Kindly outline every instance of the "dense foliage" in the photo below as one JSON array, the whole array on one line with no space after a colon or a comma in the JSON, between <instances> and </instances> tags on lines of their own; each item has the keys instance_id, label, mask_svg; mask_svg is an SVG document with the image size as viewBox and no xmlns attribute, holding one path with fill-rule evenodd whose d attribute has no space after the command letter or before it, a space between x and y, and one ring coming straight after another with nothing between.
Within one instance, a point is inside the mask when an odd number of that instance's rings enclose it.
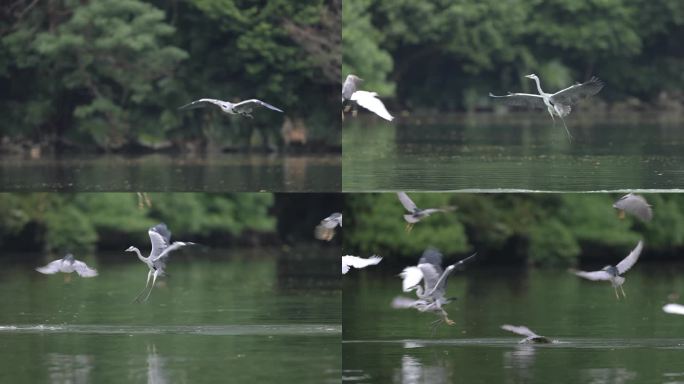
<instances>
[{"instance_id":1,"label":"dense foliage","mask_svg":"<svg viewBox=\"0 0 684 384\"><path fill-rule=\"evenodd\" d=\"M60 251L99 246L123 247L122 242L145 244L147 237L147 228L160 222L166 222L174 236L200 238L220 237L217 241L224 243L250 233L275 233L276 219L270 212L274 200L272 195L264 193L212 194L190 193L169 193L147 194L150 204L146 204L146 199L133 193L91 193L71 194L33 193L29 194L0 194L0 246L5 249L11 248L16 249Z\"/></svg>"},{"instance_id":2,"label":"dense foliage","mask_svg":"<svg viewBox=\"0 0 684 384\"><path fill-rule=\"evenodd\" d=\"M192 0L188 1L128 0L65 0L41 2L25 0L14 0L0 10L0 127L0 136L17 142L30 141L92 149L115 150L141 146L151 148L196 146L205 147L243 147L253 145L283 146L285 142L318 143L325 147L338 146L340 138L335 110L340 64L340 0L289 1L285 0ZM214 110L178 111L177 107L202 96L237 101L257 97L283 108L287 113L258 113L254 120L227 117Z\"/></svg>"},{"instance_id":3,"label":"dense foliage","mask_svg":"<svg viewBox=\"0 0 684 384\"><path fill-rule=\"evenodd\" d=\"M548 90L558 89L593 75L599 76L609 85L602 94L603 99L614 101L632 98L652 103L661 95L676 96L681 106L684 84L684 51L679 41L684 32L684 3L679 0L652 1L648 0L517 0L511 1L489 0L476 1L430 0L425 1L397 0L363 1L346 1L343 16L343 73L353 72L367 80L367 87L390 97L395 86L397 100L406 107L451 110L471 109L488 104L487 95L489 91L503 93L509 90L532 90L534 84L522 76L537 72Z\"/></svg>"},{"instance_id":4,"label":"dense foliage","mask_svg":"<svg viewBox=\"0 0 684 384\"><path fill-rule=\"evenodd\" d=\"M665 257L675 257L684 247L684 197L679 194L646 195L654 210L654 220L649 223L643 223L631 217L620 220L612 204L619 196L607 194L467 194L417 193L409 194L420 208L457 206L457 210L449 213L436 214L418 223L407 234L402 216L405 212L394 193L379 194L354 194L345 196L345 230L344 237L345 253L366 255L377 254L394 258L415 259L427 246L434 246L449 254L463 254L476 251L490 259L505 262L525 262L536 265L573 265L580 257L619 258L626 255L643 237L649 251Z\"/></svg>"}]
</instances>

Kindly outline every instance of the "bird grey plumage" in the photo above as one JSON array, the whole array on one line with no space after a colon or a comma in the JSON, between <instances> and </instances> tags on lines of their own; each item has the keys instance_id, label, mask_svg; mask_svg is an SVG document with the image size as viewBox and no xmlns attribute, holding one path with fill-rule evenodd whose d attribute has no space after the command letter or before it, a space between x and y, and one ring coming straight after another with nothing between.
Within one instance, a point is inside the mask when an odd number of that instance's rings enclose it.
<instances>
[{"instance_id":1,"label":"bird grey plumage","mask_svg":"<svg viewBox=\"0 0 684 384\"><path fill-rule=\"evenodd\" d=\"M396 192L399 200L403 206L409 213L403 216L407 224L407 231L411 230L413 225L418 222L434 213L441 212L447 212L451 211L455 209L455 207L432 208L422 209L417 207L416 205L405 192Z\"/></svg>"},{"instance_id":2,"label":"bird grey plumage","mask_svg":"<svg viewBox=\"0 0 684 384\"><path fill-rule=\"evenodd\" d=\"M149 269L145 288L137 295L134 301L138 301L142 294L147 290L150 283L150 279L152 279L152 283L149 287L148 295L142 301L146 301L149 297L156 281L157 277L165 274L166 263L170 252L183 247L195 244L191 242L175 242L171 243L171 233L163 222L148 229L148 233L151 243L151 250L148 257L143 257L138 248L131 246L125 252L135 252L140 260L146 264Z\"/></svg>"},{"instance_id":3,"label":"bird grey plumage","mask_svg":"<svg viewBox=\"0 0 684 384\"><path fill-rule=\"evenodd\" d=\"M633 215L643 221L647 222L651 221L653 216L651 207L643 196L637 195L632 193L628 193L622 197L613 204L613 208L620 210L620 217L623 218L625 212Z\"/></svg>"},{"instance_id":4,"label":"bird grey plumage","mask_svg":"<svg viewBox=\"0 0 684 384\"><path fill-rule=\"evenodd\" d=\"M54 274L58 272L67 273L75 272L82 277L94 277L98 274L96 270L89 267L83 262L75 259L72 253L67 253L64 258L53 261L42 267L36 268L36 271L45 274Z\"/></svg>"},{"instance_id":5,"label":"bird grey plumage","mask_svg":"<svg viewBox=\"0 0 684 384\"><path fill-rule=\"evenodd\" d=\"M565 129L569 139L572 138L563 118L571 112L572 106L582 99L587 98L596 94L604 87L604 83L596 77L592 77L589 81L580 84L576 84L552 94L547 93L542 90L540 84L540 80L536 74L532 74L524 76L535 81L539 94L517 93L509 93L506 95L498 96L491 93L488 96L502 101L509 105L540 109L546 108L555 124L555 120L554 116L558 116L561 120Z\"/></svg>"},{"instance_id":6,"label":"bird grey plumage","mask_svg":"<svg viewBox=\"0 0 684 384\"><path fill-rule=\"evenodd\" d=\"M180 110L200 108L213 105L218 106L221 110L223 112L230 115L240 115L252 118L251 111L256 107L264 107L271 110L283 113L284 111L272 105L257 99L250 99L235 103L215 99L203 98L179 107Z\"/></svg>"},{"instance_id":7,"label":"bird grey plumage","mask_svg":"<svg viewBox=\"0 0 684 384\"><path fill-rule=\"evenodd\" d=\"M344 120L344 112L348 110L352 105L358 105L372 112L385 120L392 121L394 118L387 110L385 106L379 98L377 93L358 89L360 84L363 80L355 75L351 74L348 75L343 84L342 91L342 120ZM356 115L356 110L354 108L353 115Z\"/></svg>"},{"instance_id":8,"label":"bird grey plumage","mask_svg":"<svg viewBox=\"0 0 684 384\"><path fill-rule=\"evenodd\" d=\"M526 326L516 326L505 324L501 326L501 329L526 337L518 343L524 344L537 343L552 343L552 341L546 337L539 335L532 331Z\"/></svg>"},{"instance_id":9,"label":"bird grey plumage","mask_svg":"<svg viewBox=\"0 0 684 384\"><path fill-rule=\"evenodd\" d=\"M355 256L350 255L342 256L342 274L346 274L350 269L352 267L358 269L364 268L371 265L377 265L383 259L380 256L374 255L368 258L363 258Z\"/></svg>"},{"instance_id":10,"label":"bird grey plumage","mask_svg":"<svg viewBox=\"0 0 684 384\"><path fill-rule=\"evenodd\" d=\"M325 218L315 227L314 234L317 239L321 240L330 241L334 236L335 232L335 228L338 226L342 227L342 213L338 213L336 212Z\"/></svg>"},{"instance_id":11,"label":"bird grey plumage","mask_svg":"<svg viewBox=\"0 0 684 384\"><path fill-rule=\"evenodd\" d=\"M446 297L446 286L448 277L458 266L462 265L476 256L476 253L451 265L444 269L442 267L442 254L434 248L428 248L423 253L416 266L406 267L400 274L402 280L402 288L404 292L415 291L418 300L413 300L402 297L396 297L392 304L392 308L414 308L422 312L433 312L441 316L439 322L444 322L453 326L453 321L448 318L448 313L442 308L452 300ZM423 286L419 285L422 279Z\"/></svg>"},{"instance_id":12,"label":"bird grey plumage","mask_svg":"<svg viewBox=\"0 0 684 384\"><path fill-rule=\"evenodd\" d=\"M630 254L621 261L615 266L607 266L600 270L587 272L585 271L571 271L576 275L583 278L594 281L610 281L615 291L616 296L619 300L618 287L621 291L624 298L626 295L622 286L625 282L625 278L621 276L634 266L640 256L643 246L643 241L639 241L637 245L630 253Z\"/></svg>"},{"instance_id":13,"label":"bird grey plumage","mask_svg":"<svg viewBox=\"0 0 684 384\"><path fill-rule=\"evenodd\" d=\"M353 93L357 91L360 83L364 80L353 74L349 74L346 78L343 84L342 91L342 101L343 103L350 100Z\"/></svg>"}]
</instances>

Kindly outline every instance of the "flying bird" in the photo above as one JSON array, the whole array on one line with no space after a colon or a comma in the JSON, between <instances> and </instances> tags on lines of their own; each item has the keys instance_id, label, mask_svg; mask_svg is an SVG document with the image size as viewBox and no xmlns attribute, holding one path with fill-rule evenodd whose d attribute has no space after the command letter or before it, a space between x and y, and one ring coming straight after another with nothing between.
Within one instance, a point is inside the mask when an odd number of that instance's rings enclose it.
<instances>
[{"instance_id":1,"label":"flying bird","mask_svg":"<svg viewBox=\"0 0 684 384\"><path fill-rule=\"evenodd\" d=\"M321 240L330 241L334 237L335 233L335 228L338 226L342 227L342 213L334 213L329 216L321 220L321 222L315 227L314 234L317 239Z\"/></svg>"},{"instance_id":2,"label":"flying bird","mask_svg":"<svg viewBox=\"0 0 684 384\"><path fill-rule=\"evenodd\" d=\"M651 221L653 216L651 207L643 196L630 193L617 200L613 205L613 208L619 209L619 217L624 219L625 212L633 215L643 221L647 222Z\"/></svg>"},{"instance_id":3,"label":"flying bird","mask_svg":"<svg viewBox=\"0 0 684 384\"><path fill-rule=\"evenodd\" d=\"M406 229L409 233L412 229L414 224L429 216L434 213L441 212L447 212L451 211L455 209L455 207L433 208L422 209L417 207L415 203L411 200L405 192L397 192L398 199L404 207L409 213L403 216L407 224Z\"/></svg>"},{"instance_id":4,"label":"flying bird","mask_svg":"<svg viewBox=\"0 0 684 384\"><path fill-rule=\"evenodd\" d=\"M535 74L525 75L526 78L533 79L536 83L539 94L517 93L508 93L507 95L499 96L490 93L489 96L502 101L509 105L527 107L537 109L546 109L551 116L555 126L555 115L560 118L570 141L572 138L563 118L571 113L571 106L583 99L595 95L604 87L604 83L596 77L592 77L589 81L580 84L576 84L552 94L544 92L541 88L539 77Z\"/></svg>"},{"instance_id":5,"label":"flying bird","mask_svg":"<svg viewBox=\"0 0 684 384\"><path fill-rule=\"evenodd\" d=\"M83 262L75 259L72 253L68 253L61 259L55 260L42 267L36 268L36 271L45 274L54 274L58 272L67 273L71 273L76 272L79 276L88 278L97 276L98 274L96 270L89 267Z\"/></svg>"},{"instance_id":6,"label":"flying bird","mask_svg":"<svg viewBox=\"0 0 684 384\"><path fill-rule=\"evenodd\" d=\"M179 107L180 110L194 109L214 105L219 107L223 113L231 115L241 115L246 117L253 118L251 114L252 110L256 107L264 107L274 111L283 113L284 111L272 105L257 99L251 99L236 103L214 99L203 98Z\"/></svg>"},{"instance_id":7,"label":"flying bird","mask_svg":"<svg viewBox=\"0 0 684 384\"><path fill-rule=\"evenodd\" d=\"M576 275L583 278L594 281L610 281L615 291L616 296L619 301L619 296L617 288L619 287L623 297L627 297L622 287L626 279L620 275L622 275L634 266L640 256L643 246L643 241L639 241L638 245L630 252L631 253L615 266L607 266L598 271L584 272L586 271L571 271Z\"/></svg>"},{"instance_id":8,"label":"flying bird","mask_svg":"<svg viewBox=\"0 0 684 384\"><path fill-rule=\"evenodd\" d=\"M671 314L684 315L684 305L677 304L673 303L671 303L666 305L662 308L664 312Z\"/></svg>"},{"instance_id":9,"label":"flying bird","mask_svg":"<svg viewBox=\"0 0 684 384\"><path fill-rule=\"evenodd\" d=\"M541 344L552 343L552 341L546 337L539 335L532 331L526 326L515 326L506 324L501 326L501 329L526 337L519 342L521 344L528 344L537 343Z\"/></svg>"},{"instance_id":10,"label":"flying bird","mask_svg":"<svg viewBox=\"0 0 684 384\"><path fill-rule=\"evenodd\" d=\"M402 290L405 292L415 291L418 300L414 300L400 296L395 298L392 303L392 308L414 308L421 312L433 312L441 317L433 323L434 327L442 322L452 326L454 323L448 316L447 312L442 307L452 301L452 298L446 298L446 285L448 277L458 266L462 265L476 256L476 253L451 265L444 269L442 267L442 254L437 250L433 248L428 248L424 252L418 262L417 266L410 266L405 268L399 275L402 279ZM423 286L420 285L422 280Z\"/></svg>"},{"instance_id":11,"label":"flying bird","mask_svg":"<svg viewBox=\"0 0 684 384\"><path fill-rule=\"evenodd\" d=\"M149 288L147 295L142 301L146 301L149 297L154 286L158 276L163 276L166 265L170 252L189 245L195 244L191 242L177 242L170 243L171 233L163 222L148 229L148 233L151 243L151 250L148 257L143 257L138 248L131 246L125 252L135 252L140 260L147 265L149 269L145 288L137 295L134 301L138 301L144 292ZM150 279L152 279L152 284L150 285Z\"/></svg>"},{"instance_id":12,"label":"flying bird","mask_svg":"<svg viewBox=\"0 0 684 384\"><path fill-rule=\"evenodd\" d=\"M359 85L363 80L355 75L350 74L346 78L342 88L342 99L343 107L342 118L344 121L345 103L352 102L374 113L385 120L392 121L394 118L388 111L385 106L379 98L377 92L371 92L358 89ZM353 111L353 115L356 116L356 111Z\"/></svg>"},{"instance_id":13,"label":"flying bird","mask_svg":"<svg viewBox=\"0 0 684 384\"><path fill-rule=\"evenodd\" d=\"M342 274L346 274L350 269L352 267L358 269L364 268L371 265L377 265L383 259L380 256L374 255L368 258L363 258L355 256L350 255L342 256Z\"/></svg>"}]
</instances>

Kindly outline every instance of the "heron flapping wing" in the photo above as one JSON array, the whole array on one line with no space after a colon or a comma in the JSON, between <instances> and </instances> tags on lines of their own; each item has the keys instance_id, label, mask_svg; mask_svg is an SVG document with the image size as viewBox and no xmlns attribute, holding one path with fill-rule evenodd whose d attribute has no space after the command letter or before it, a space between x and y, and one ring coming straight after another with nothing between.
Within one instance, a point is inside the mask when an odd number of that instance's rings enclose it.
<instances>
[{"instance_id":1,"label":"heron flapping wing","mask_svg":"<svg viewBox=\"0 0 684 384\"><path fill-rule=\"evenodd\" d=\"M151 244L151 251L149 256L151 259L155 259L159 257L166 248L169 247L170 243L171 234L167 227L164 223L160 223L148 229L148 234L150 238Z\"/></svg>"},{"instance_id":2,"label":"heron flapping wing","mask_svg":"<svg viewBox=\"0 0 684 384\"><path fill-rule=\"evenodd\" d=\"M643 241L639 241L636 247L622 260L615 266L619 275L623 274L633 267L637 261L643 248ZM594 281L599 281L603 280L606 281L615 278L611 273L605 270L601 270L597 271L570 271L580 277Z\"/></svg>"},{"instance_id":3,"label":"heron flapping wing","mask_svg":"<svg viewBox=\"0 0 684 384\"><path fill-rule=\"evenodd\" d=\"M405 192L397 192L397 197L398 195L399 200L406 210L412 213L416 211L417 210L417 206L416 205L409 197Z\"/></svg>"},{"instance_id":4,"label":"heron flapping wing","mask_svg":"<svg viewBox=\"0 0 684 384\"><path fill-rule=\"evenodd\" d=\"M342 224L342 213L334 213L329 216L323 219L320 224L326 228L332 229L339 225L341 228Z\"/></svg>"},{"instance_id":5,"label":"heron flapping wing","mask_svg":"<svg viewBox=\"0 0 684 384\"><path fill-rule=\"evenodd\" d=\"M633 215L642 220L647 222L651 220L653 215L651 207L643 196L630 193L617 200L613 205L614 209L615 208Z\"/></svg>"},{"instance_id":6,"label":"heron flapping wing","mask_svg":"<svg viewBox=\"0 0 684 384\"><path fill-rule=\"evenodd\" d=\"M577 276L593 281L607 281L612 279L613 275L608 272L603 270L595 271L580 271L572 270L571 272Z\"/></svg>"},{"instance_id":7,"label":"heron flapping wing","mask_svg":"<svg viewBox=\"0 0 684 384\"><path fill-rule=\"evenodd\" d=\"M496 99L501 101L508 105L513 106L524 107L538 109L542 109L546 108L543 97L541 95L522 93L511 93L504 95L499 96L489 93L489 96Z\"/></svg>"},{"instance_id":8,"label":"heron flapping wing","mask_svg":"<svg viewBox=\"0 0 684 384\"><path fill-rule=\"evenodd\" d=\"M596 77L592 77L590 80L580 84L576 84L557 92L550 96L550 101L555 104L571 105L585 98L595 95L604 87L604 83Z\"/></svg>"},{"instance_id":9,"label":"heron flapping wing","mask_svg":"<svg viewBox=\"0 0 684 384\"><path fill-rule=\"evenodd\" d=\"M223 101L215 99L205 98L201 98L203 99L200 99L179 107L180 110L192 109L201 108L205 107L209 105L215 105L221 107L224 103Z\"/></svg>"},{"instance_id":10,"label":"heron flapping wing","mask_svg":"<svg viewBox=\"0 0 684 384\"><path fill-rule=\"evenodd\" d=\"M233 106L233 110L239 113L247 113L251 112L254 106L260 106L279 112L283 113L284 111L274 106L260 100L256 99L250 99L234 104Z\"/></svg>"},{"instance_id":11,"label":"heron flapping wing","mask_svg":"<svg viewBox=\"0 0 684 384\"><path fill-rule=\"evenodd\" d=\"M524 326L516 326L505 324L501 326L501 329L526 337L539 337L541 336L537 334L529 329L528 327Z\"/></svg>"},{"instance_id":12,"label":"heron flapping wing","mask_svg":"<svg viewBox=\"0 0 684 384\"><path fill-rule=\"evenodd\" d=\"M178 241L173 243L162 251L157 257L152 258L153 261L159 261L166 257L173 251L180 248L191 245L192 245L196 244L192 242L178 242Z\"/></svg>"},{"instance_id":13,"label":"heron flapping wing","mask_svg":"<svg viewBox=\"0 0 684 384\"><path fill-rule=\"evenodd\" d=\"M89 267L83 262L82 261L74 260L73 267L79 276L84 277L94 277L98 275L97 271L96 270Z\"/></svg>"},{"instance_id":14,"label":"heron flapping wing","mask_svg":"<svg viewBox=\"0 0 684 384\"><path fill-rule=\"evenodd\" d=\"M63 259L55 260L42 267L36 268L36 271L45 274L54 274L58 272L68 273L75 272L82 277L93 277L98 275L97 271L87 266L83 261L75 260L71 254L67 254Z\"/></svg>"},{"instance_id":15,"label":"heron flapping wing","mask_svg":"<svg viewBox=\"0 0 684 384\"><path fill-rule=\"evenodd\" d=\"M617 264L616 267L620 275L624 274L626 272L634 266L640 256L641 252L643 248L643 241L639 241L637 245L630 253L630 254Z\"/></svg>"},{"instance_id":16,"label":"heron flapping wing","mask_svg":"<svg viewBox=\"0 0 684 384\"><path fill-rule=\"evenodd\" d=\"M342 274L346 274L352 266L357 269L364 268L371 265L377 265L383 258L376 255L374 255L368 258L363 258L355 256L350 255L342 256Z\"/></svg>"},{"instance_id":17,"label":"heron flapping wing","mask_svg":"<svg viewBox=\"0 0 684 384\"><path fill-rule=\"evenodd\" d=\"M402 279L402 288L404 292L409 292L414 289L420 284L423 278L423 274L420 268L416 266L410 266L403 269L403 270L399 275Z\"/></svg>"},{"instance_id":18,"label":"heron flapping wing","mask_svg":"<svg viewBox=\"0 0 684 384\"><path fill-rule=\"evenodd\" d=\"M397 309L402 309L415 308L419 306L426 306L429 304L426 300L418 299L412 299L401 296L396 296L391 303L391 307Z\"/></svg>"},{"instance_id":19,"label":"heron flapping wing","mask_svg":"<svg viewBox=\"0 0 684 384\"><path fill-rule=\"evenodd\" d=\"M391 121L395 118L387 111L387 110L381 100L377 98L377 93L373 92L363 91L360 90L355 92L351 95L350 100L355 101L359 105L386 120Z\"/></svg>"}]
</instances>

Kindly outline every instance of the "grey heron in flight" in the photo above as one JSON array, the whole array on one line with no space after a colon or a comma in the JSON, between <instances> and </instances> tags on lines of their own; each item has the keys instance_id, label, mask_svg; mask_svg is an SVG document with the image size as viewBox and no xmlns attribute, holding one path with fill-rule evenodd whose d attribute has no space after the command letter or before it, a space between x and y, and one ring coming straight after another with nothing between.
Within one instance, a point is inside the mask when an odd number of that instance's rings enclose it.
<instances>
[{"instance_id":1,"label":"grey heron in flight","mask_svg":"<svg viewBox=\"0 0 684 384\"><path fill-rule=\"evenodd\" d=\"M543 344L552 343L552 340L546 337L539 335L532 331L526 326L515 326L506 324L501 326L501 329L526 337L519 342L521 344L534 344L532 343Z\"/></svg>"},{"instance_id":2,"label":"grey heron in flight","mask_svg":"<svg viewBox=\"0 0 684 384\"><path fill-rule=\"evenodd\" d=\"M653 215L651 207L643 196L630 193L617 200L613 205L613 207L619 210L620 218L624 218L625 212L633 215L643 221L647 222L651 221Z\"/></svg>"},{"instance_id":3,"label":"grey heron in flight","mask_svg":"<svg viewBox=\"0 0 684 384\"><path fill-rule=\"evenodd\" d=\"M201 108L212 105L218 106L222 112L231 115L239 115L251 118L254 117L250 114L255 107L264 107L274 111L283 113L283 110L257 99L251 99L236 103L214 99L207 98L203 98L179 107L180 110L185 110L190 109Z\"/></svg>"},{"instance_id":4,"label":"grey heron in flight","mask_svg":"<svg viewBox=\"0 0 684 384\"><path fill-rule=\"evenodd\" d=\"M342 88L342 99L343 107L342 118L344 121L344 104L350 102L354 103L374 113L385 120L392 121L394 118L387 110L385 106L379 98L376 92L371 92L358 89L359 85L363 80L356 75L350 74L346 78ZM357 114L354 110L353 115Z\"/></svg>"},{"instance_id":5,"label":"grey heron in flight","mask_svg":"<svg viewBox=\"0 0 684 384\"><path fill-rule=\"evenodd\" d=\"M631 253L615 266L607 266L600 270L588 272L584 271L571 271L576 275L583 278L594 281L609 281L614 288L616 297L619 301L618 287L619 287L624 299L626 295L622 287L625 281L625 278L621 276L634 266L638 259L643 248L643 241L639 241L638 245L630 252Z\"/></svg>"},{"instance_id":6,"label":"grey heron in flight","mask_svg":"<svg viewBox=\"0 0 684 384\"><path fill-rule=\"evenodd\" d=\"M76 272L79 276L88 278L97 276L98 274L96 270L89 267L83 262L75 259L72 253L68 253L61 259L55 260L42 267L36 268L36 271L45 274L54 274L58 272L67 273L71 273Z\"/></svg>"},{"instance_id":7,"label":"grey heron in flight","mask_svg":"<svg viewBox=\"0 0 684 384\"><path fill-rule=\"evenodd\" d=\"M405 268L399 275L402 279L402 290L405 292L415 291L418 300L414 300L403 297L398 297L393 300L392 305L393 308L414 308L422 312L432 312L442 316L432 324L436 326L443 322L452 326L454 322L448 318L448 313L442 308L453 299L446 297L446 285L448 277L457 267L462 265L476 256L476 253L451 265L444 269L442 267L442 254L437 250L433 248L428 248L423 253L416 266L410 266ZM423 280L423 286L419 285Z\"/></svg>"},{"instance_id":8,"label":"grey heron in flight","mask_svg":"<svg viewBox=\"0 0 684 384\"><path fill-rule=\"evenodd\" d=\"M173 251L182 247L195 244L191 242L170 242L171 234L167 227L163 222L148 229L148 233L151 243L151 250L148 257L143 257L138 248L131 246L125 252L135 252L140 260L147 265L149 269L145 288L137 295L134 301L138 301L144 292L149 288L147 295L142 301L146 301L150 295L158 276L164 275L164 271L169 254ZM150 279L152 279L152 283L150 286Z\"/></svg>"},{"instance_id":9,"label":"grey heron in flight","mask_svg":"<svg viewBox=\"0 0 684 384\"><path fill-rule=\"evenodd\" d=\"M405 192L396 192L399 200L403 206L409 213L403 216L407 223L406 230L410 232L414 224L429 216L434 213L443 212L448 212L453 210L457 207L448 206L450 207L436 208L428 208L424 209L418 208Z\"/></svg>"},{"instance_id":10,"label":"grey heron in flight","mask_svg":"<svg viewBox=\"0 0 684 384\"><path fill-rule=\"evenodd\" d=\"M321 240L330 241L334 237L335 233L335 228L338 226L342 227L342 213L338 213L336 212L325 218L321 220L321 221L315 228L314 234L317 239Z\"/></svg>"},{"instance_id":11,"label":"grey heron in flight","mask_svg":"<svg viewBox=\"0 0 684 384\"><path fill-rule=\"evenodd\" d=\"M668 303L670 304L667 304L662 308L665 313L681 315L684 315L684 305L672 303Z\"/></svg>"},{"instance_id":12,"label":"grey heron in flight","mask_svg":"<svg viewBox=\"0 0 684 384\"><path fill-rule=\"evenodd\" d=\"M346 274L350 269L352 267L358 269L364 268L371 265L377 265L383 259L380 256L374 255L368 258L363 258L355 256L350 255L342 256L342 274Z\"/></svg>"},{"instance_id":13,"label":"grey heron in flight","mask_svg":"<svg viewBox=\"0 0 684 384\"><path fill-rule=\"evenodd\" d=\"M533 79L536 83L537 89L539 94L517 93L508 93L507 95L499 96L495 95L490 92L489 96L496 99L501 100L509 105L526 107L538 109L542 109L546 108L551 117L555 125L555 115L560 118L570 141L572 137L565 123L564 119L571 111L572 105L585 98L595 95L604 87L604 83L596 77L592 77L589 81L576 84L552 94L544 92L541 88L539 77L535 74L525 75L526 78Z\"/></svg>"}]
</instances>

